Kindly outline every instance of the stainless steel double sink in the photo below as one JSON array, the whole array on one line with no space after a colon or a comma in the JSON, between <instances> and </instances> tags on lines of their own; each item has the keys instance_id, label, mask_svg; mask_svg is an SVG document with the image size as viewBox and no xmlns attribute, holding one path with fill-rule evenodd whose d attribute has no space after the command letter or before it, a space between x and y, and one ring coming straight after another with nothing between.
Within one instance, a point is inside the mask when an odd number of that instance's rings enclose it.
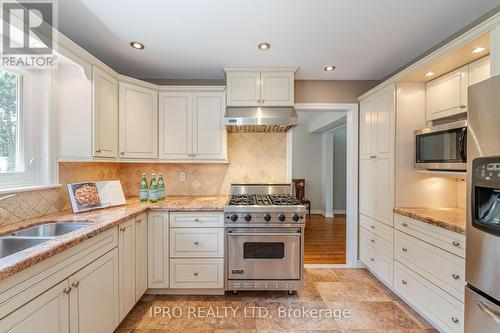
<instances>
[{"instance_id":1,"label":"stainless steel double sink","mask_svg":"<svg viewBox=\"0 0 500 333\"><path fill-rule=\"evenodd\" d=\"M92 224L91 222L49 222L38 225L17 231L7 235L0 237L0 259L24 250L43 243L65 234L82 229Z\"/></svg>"}]
</instances>

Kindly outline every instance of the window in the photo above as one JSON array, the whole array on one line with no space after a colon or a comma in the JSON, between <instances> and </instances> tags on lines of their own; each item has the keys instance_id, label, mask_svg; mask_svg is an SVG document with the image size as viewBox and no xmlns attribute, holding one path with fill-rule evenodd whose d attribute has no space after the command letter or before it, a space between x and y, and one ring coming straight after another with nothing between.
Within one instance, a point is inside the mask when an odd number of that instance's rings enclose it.
<instances>
[{"instance_id":1,"label":"window","mask_svg":"<svg viewBox=\"0 0 500 333\"><path fill-rule=\"evenodd\" d=\"M21 119L21 76L17 74L4 70L0 69L0 173L14 173L23 172L25 168L22 163L22 159L20 145Z\"/></svg>"}]
</instances>

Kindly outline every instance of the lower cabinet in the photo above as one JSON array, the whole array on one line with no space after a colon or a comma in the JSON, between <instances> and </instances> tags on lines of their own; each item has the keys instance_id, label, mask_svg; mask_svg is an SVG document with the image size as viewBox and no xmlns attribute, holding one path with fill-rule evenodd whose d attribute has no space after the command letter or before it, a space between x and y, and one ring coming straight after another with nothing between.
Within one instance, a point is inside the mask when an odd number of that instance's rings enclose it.
<instances>
[{"instance_id":1,"label":"lower cabinet","mask_svg":"<svg viewBox=\"0 0 500 333\"><path fill-rule=\"evenodd\" d=\"M147 214L141 214L135 218L135 258L136 256L135 265L135 281L136 303L142 296L146 291L148 287L148 235Z\"/></svg>"},{"instance_id":2,"label":"lower cabinet","mask_svg":"<svg viewBox=\"0 0 500 333\"><path fill-rule=\"evenodd\" d=\"M84 333L113 332L120 322L118 304L119 304L118 279L118 250L115 248L70 277L69 280L69 294L70 332Z\"/></svg>"},{"instance_id":3,"label":"lower cabinet","mask_svg":"<svg viewBox=\"0 0 500 333\"><path fill-rule=\"evenodd\" d=\"M170 288L195 289L203 288L204 289L216 289L224 287L224 261L222 257L218 259L170 259Z\"/></svg>"},{"instance_id":4,"label":"lower cabinet","mask_svg":"<svg viewBox=\"0 0 500 333\"><path fill-rule=\"evenodd\" d=\"M131 219L119 226L119 237L118 241L119 245L119 276L120 304L120 320L124 318L128 312L132 309L136 302L136 279L135 236L135 219Z\"/></svg>"},{"instance_id":5,"label":"lower cabinet","mask_svg":"<svg viewBox=\"0 0 500 333\"><path fill-rule=\"evenodd\" d=\"M64 333L69 332L69 305L68 301L69 297L68 293L69 285L68 280L66 279L43 293L4 318L0 322L0 332L24 333L28 332L49 333Z\"/></svg>"},{"instance_id":6,"label":"lower cabinet","mask_svg":"<svg viewBox=\"0 0 500 333\"><path fill-rule=\"evenodd\" d=\"M169 288L169 217L167 212L149 212L148 215L148 288Z\"/></svg>"}]
</instances>

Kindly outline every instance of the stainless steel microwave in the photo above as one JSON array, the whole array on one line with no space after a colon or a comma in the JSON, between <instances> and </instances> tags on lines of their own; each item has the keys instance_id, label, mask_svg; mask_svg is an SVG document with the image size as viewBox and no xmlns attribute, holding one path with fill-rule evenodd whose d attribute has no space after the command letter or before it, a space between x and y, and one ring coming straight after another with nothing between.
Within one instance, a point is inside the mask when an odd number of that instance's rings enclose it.
<instances>
[{"instance_id":1,"label":"stainless steel microwave","mask_svg":"<svg viewBox=\"0 0 500 333\"><path fill-rule=\"evenodd\" d=\"M422 129L414 132L415 138L415 168L429 170L452 171L465 171L467 164L467 121L464 120Z\"/></svg>"}]
</instances>

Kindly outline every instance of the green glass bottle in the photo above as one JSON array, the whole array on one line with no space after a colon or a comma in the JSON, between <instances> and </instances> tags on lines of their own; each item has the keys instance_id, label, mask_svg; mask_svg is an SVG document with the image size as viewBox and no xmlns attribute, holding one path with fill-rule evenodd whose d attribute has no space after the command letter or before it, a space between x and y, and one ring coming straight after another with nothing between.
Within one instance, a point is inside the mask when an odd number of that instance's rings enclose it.
<instances>
[{"instance_id":1,"label":"green glass bottle","mask_svg":"<svg viewBox=\"0 0 500 333\"><path fill-rule=\"evenodd\" d=\"M149 202L152 203L156 203L157 201L157 188L158 184L156 180L156 175L154 174L152 174L152 178L150 183L149 192Z\"/></svg>"},{"instance_id":2,"label":"green glass bottle","mask_svg":"<svg viewBox=\"0 0 500 333\"><path fill-rule=\"evenodd\" d=\"M141 177L139 193L139 197L141 202L147 202L148 200L148 193L149 191L147 182L146 175L144 172Z\"/></svg>"},{"instance_id":3,"label":"green glass bottle","mask_svg":"<svg viewBox=\"0 0 500 333\"><path fill-rule=\"evenodd\" d=\"M163 201L165 198L166 193L165 192L165 186L162 173L159 173L159 176L157 190L157 200L159 201Z\"/></svg>"}]
</instances>

